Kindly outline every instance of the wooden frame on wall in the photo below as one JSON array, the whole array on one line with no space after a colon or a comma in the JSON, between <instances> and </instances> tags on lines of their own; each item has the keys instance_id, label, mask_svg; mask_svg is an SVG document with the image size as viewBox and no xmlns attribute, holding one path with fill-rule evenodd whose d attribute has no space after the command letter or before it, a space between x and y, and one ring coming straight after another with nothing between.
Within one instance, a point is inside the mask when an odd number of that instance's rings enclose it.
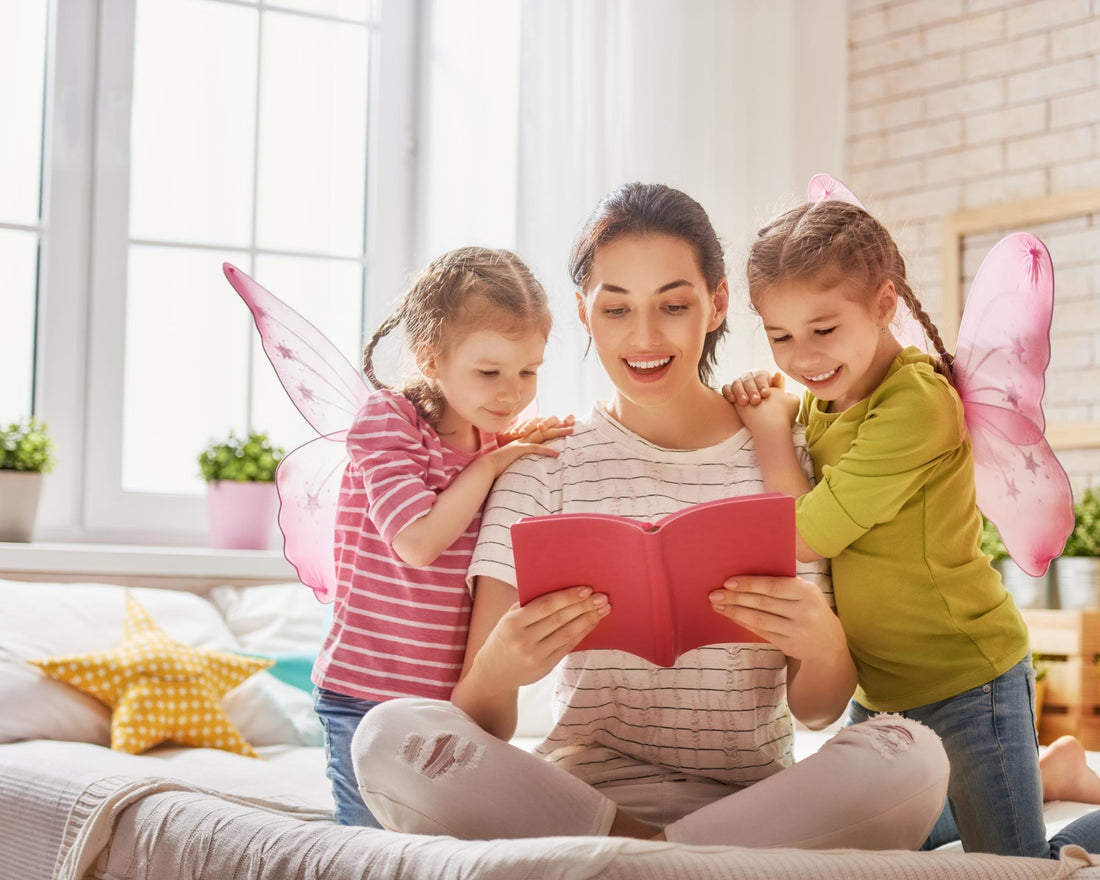
<instances>
[{"instance_id":1,"label":"wooden frame on wall","mask_svg":"<svg viewBox=\"0 0 1100 880\"><path fill-rule=\"evenodd\" d=\"M962 243L965 236L1002 230L1025 230L1030 226L1078 217L1100 212L1100 187L1098 187L955 213L946 218L943 229L943 335L949 347L953 348L956 340L964 302L961 272ZM1076 449L1100 447L1100 423L1047 424L1046 438L1053 449Z\"/></svg>"}]
</instances>

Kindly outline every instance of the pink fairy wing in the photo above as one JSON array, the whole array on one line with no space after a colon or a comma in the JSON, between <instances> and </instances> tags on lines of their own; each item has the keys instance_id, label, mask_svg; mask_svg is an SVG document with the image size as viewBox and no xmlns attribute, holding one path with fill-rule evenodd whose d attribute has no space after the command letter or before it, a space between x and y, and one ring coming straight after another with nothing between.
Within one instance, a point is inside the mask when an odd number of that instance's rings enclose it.
<instances>
[{"instance_id":1,"label":"pink fairy wing","mask_svg":"<svg viewBox=\"0 0 1100 880\"><path fill-rule=\"evenodd\" d=\"M342 476L348 460L344 439L354 417L366 402L371 390L362 375L316 327L281 300L231 264L222 265L226 277L250 309L267 356L288 396L310 425L322 435L294 450L278 464L276 482L280 498L279 524L284 537L284 555L295 568L302 583L312 588L321 602L332 602L336 587L334 548L336 512Z\"/></svg>"},{"instance_id":2,"label":"pink fairy wing","mask_svg":"<svg viewBox=\"0 0 1100 880\"><path fill-rule=\"evenodd\" d=\"M843 183L827 173L819 173L810 178L807 188L807 201L816 202L831 200L842 201L867 210L856 195ZM903 303L899 303L893 322L895 337L902 346L914 346L924 351L929 351L929 341L921 324Z\"/></svg>"},{"instance_id":3,"label":"pink fairy wing","mask_svg":"<svg viewBox=\"0 0 1100 880\"><path fill-rule=\"evenodd\" d=\"M842 201L866 209L862 203L848 187L836 178L826 173L818 173L811 178L807 187L807 201L816 202L831 200Z\"/></svg>"},{"instance_id":4,"label":"pink fairy wing","mask_svg":"<svg viewBox=\"0 0 1100 880\"><path fill-rule=\"evenodd\" d=\"M287 394L306 420L321 436L347 429L371 392L363 376L315 326L243 272L226 262L223 269L228 280L251 310L264 350Z\"/></svg>"},{"instance_id":5,"label":"pink fairy wing","mask_svg":"<svg viewBox=\"0 0 1100 880\"><path fill-rule=\"evenodd\" d=\"M1024 571L1036 577L1044 573L1052 559L1060 554L1073 525L1072 492L1068 478L1043 436L1045 419L1042 408L1046 368L1049 362L1054 283L1050 255L1041 240L1024 232L1004 237L984 259L971 286L961 322L954 365L955 385L963 402L974 451L978 507L997 526L1009 554Z\"/></svg>"},{"instance_id":6,"label":"pink fairy wing","mask_svg":"<svg viewBox=\"0 0 1100 880\"><path fill-rule=\"evenodd\" d=\"M296 448L281 461L276 472L276 482L280 500L278 522L284 537L284 555L295 568L300 581L313 589L319 601L329 604L335 598L336 584L334 546L337 506L342 476L348 460L345 431L319 437Z\"/></svg>"}]
</instances>

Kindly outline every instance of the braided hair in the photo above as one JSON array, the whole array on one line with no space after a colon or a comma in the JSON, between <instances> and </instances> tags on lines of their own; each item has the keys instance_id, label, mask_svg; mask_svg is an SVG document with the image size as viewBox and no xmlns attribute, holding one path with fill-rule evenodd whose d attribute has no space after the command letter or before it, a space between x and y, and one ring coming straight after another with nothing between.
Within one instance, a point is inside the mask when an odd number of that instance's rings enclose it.
<instances>
[{"instance_id":1,"label":"braided hair","mask_svg":"<svg viewBox=\"0 0 1100 880\"><path fill-rule=\"evenodd\" d=\"M803 204L778 216L761 229L750 251L746 271L750 297L754 304L776 283L786 279L807 280L833 276L851 281L868 293L879 289L884 282L891 281L898 295L921 325L938 354L936 369L952 381L953 355L947 351L939 331L919 301L907 280L905 262L886 228L861 207L837 199Z\"/></svg>"},{"instance_id":2,"label":"braided hair","mask_svg":"<svg viewBox=\"0 0 1100 880\"><path fill-rule=\"evenodd\" d=\"M477 247L465 247L442 254L419 273L385 320L379 325L365 347L363 358L364 375L375 388L390 388L375 375L374 353L381 340L397 328L402 327L408 344L419 361L443 356L467 331L488 326L508 332L534 326L549 334L551 315L546 293L526 264L510 251ZM436 426L444 415L446 402L438 385L421 374L399 389L412 403L429 424Z\"/></svg>"}]
</instances>

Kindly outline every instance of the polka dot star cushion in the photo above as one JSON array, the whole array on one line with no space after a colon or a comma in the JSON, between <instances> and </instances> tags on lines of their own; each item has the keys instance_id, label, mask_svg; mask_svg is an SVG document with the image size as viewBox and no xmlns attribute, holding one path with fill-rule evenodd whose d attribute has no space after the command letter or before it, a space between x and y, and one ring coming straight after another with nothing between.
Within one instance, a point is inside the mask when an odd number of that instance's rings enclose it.
<instances>
[{"instance_id":1,"label":"polka dot star cushion","mask_svg":"<svg viewBox=\"0 0 1100 880\"><path fill-rule=\"evenodd\" d=\"M136 754L166 741L201 747L212 747L255 757L253 749L225 714L221 699L253 674L272 665L272 660L192 648L168 637L135 598L128 594L123 642L114 650L91 654L62 656L30 661L54 679L68 683L111 707L111 749Z\"/></svg>"}]
</instances>

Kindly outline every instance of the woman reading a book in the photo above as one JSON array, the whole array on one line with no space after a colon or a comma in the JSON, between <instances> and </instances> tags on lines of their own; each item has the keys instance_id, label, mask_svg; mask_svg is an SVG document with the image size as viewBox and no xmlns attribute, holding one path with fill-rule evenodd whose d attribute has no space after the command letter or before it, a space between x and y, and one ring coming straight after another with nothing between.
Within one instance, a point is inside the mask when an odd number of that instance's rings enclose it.
<instances>
[{"instance_id":1,"label":"woman reading a book","mask_svg":"<svg viewBox=\"0 0 1100 880\"><path fill-rule=\"evenodd\" d=\"M694 504L764 491L751 436L721 395L707 384L726 325L728 290L721 247L704 209L686 195L664 186L629 184L603 198L583 228L571 255L578 314L616 391L567 437L553 442L560 456L520 458L499 478L489 499L470 572L475 601L464 666L450 702L410 699L388 701L365 717L353 744L360 790L374 814L390 829L475 839L557 835L618 835L689 843L758 846L916 848L926 838L944 802L949 767L937 736L920 724L889 715L846 728L808 759L793 764L791 714L813 728L828 725L842 713L855 686L855 672L821 565L799 566L801 577L740 576L724 585L740 598L736 606L715 604L712 610L757 633L765 642L708 645L682 654L671 667L660 667L622 650L573 651L586 635L616 612L605 596L582 584L561 583L561 589L519 606L509 527L522 517L571 512L602 512L651 522ZM517 723L517 689L556 670L556 726L533 754L508 744ZM802 437L799 456L812 474Z\"/></svg>"}]
</instances>

